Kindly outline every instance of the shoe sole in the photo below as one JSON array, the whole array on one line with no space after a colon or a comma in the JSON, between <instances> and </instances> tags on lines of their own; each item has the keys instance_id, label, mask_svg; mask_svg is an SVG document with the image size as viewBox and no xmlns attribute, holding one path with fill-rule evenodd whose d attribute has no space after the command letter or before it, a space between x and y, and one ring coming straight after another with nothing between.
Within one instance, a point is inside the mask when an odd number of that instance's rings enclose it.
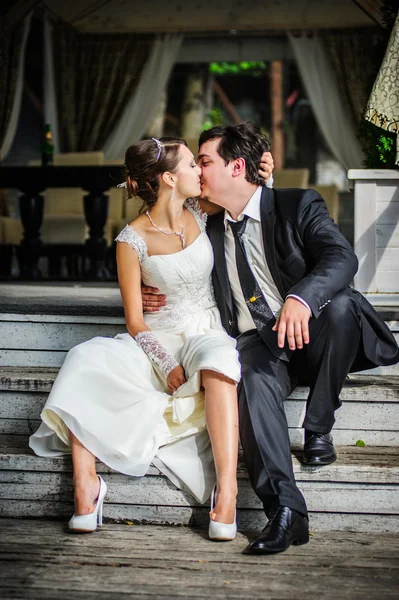
<instances>
[{"instance_id":1,"label":"shoe sole","mask_svg":"<svg viewBox=\"0 0 399 600\"><path fill-rule=\"evenodd\" d=\"M72 533L93 533L98 529L100 528L101 530L102 526L103 525L97 525L97 529L93 529L73 528L68 528L68 531Z\"/></svg>"},{"instance_id":2,"label":"shoe sole","mask_svg":"<svg viewBox=\"0 0 399 600\"><path fill-rule=\"evenodd\" d=\"M69 529L67 530L71 533L95 533L93 532L97 530L78 529Z\"/></svg>"},{"instance_id":3,"label":"shoe sole","mask_svg":"<svg viewBox=\"0 0 399 600\"><path fill-rule=\"evenodd\" d=\"M303 464L307 466L326 466L333 463L337 460L337 456L331 460L323 460L322 458L309 460L303 459Z\"/></svg>"}]
</instances>

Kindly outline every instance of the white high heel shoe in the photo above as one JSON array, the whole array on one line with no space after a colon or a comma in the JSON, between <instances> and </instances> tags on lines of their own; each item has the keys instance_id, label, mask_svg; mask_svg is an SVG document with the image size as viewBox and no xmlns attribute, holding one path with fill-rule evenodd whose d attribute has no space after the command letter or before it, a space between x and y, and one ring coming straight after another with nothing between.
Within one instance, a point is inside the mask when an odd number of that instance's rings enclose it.
<instances>
[{"instance_id":1,"label":"white high heel shoe","mask_svg":"<svg viewBox=\"0 0 399 600\"><path fill-rule=\"evenodd\" d=\"M233 540L236 536L237 531L236 514L233 523L227 524L215 521L211 519L209 525L209 539L216 541L229 541ZM214 508L215 500L216 484L214 485L211 496L211 512Z\"/></svg>"},{"instance_id":2,"label":"white high heel shoe","mask_svg":"<svg viewBox=\"0 0 399 600\"><path fill-rule=\"evenodd\" d=\"M94 532L97 528L97 522L99 527L102 527L103 504L107 491L107 487L103 479L99 475L100 484L100 488L94 512L84 515L72 516L68 524L69 529L76 532L87 533Z\"/></svg>"}]
</instances>

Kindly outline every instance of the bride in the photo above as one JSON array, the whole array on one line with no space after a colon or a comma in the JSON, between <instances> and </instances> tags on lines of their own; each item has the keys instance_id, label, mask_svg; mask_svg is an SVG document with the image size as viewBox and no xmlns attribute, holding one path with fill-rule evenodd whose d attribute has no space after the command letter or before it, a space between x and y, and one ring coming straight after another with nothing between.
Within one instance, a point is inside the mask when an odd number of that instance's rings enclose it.
<instances>
[{"instance_id":1,"label":"bride","mask_svg":"<svg viewBox=\"0 0 399 600\"><path fill-rule=\"evenodd\" d=\"M212 490L209 532L210 539L229 540L236 536L236 519L238 424L236 386L240 379L240 368L235 340L229 337L222 327L211 284L213 261L212 248L205 231L206 217L193 197L199 196L201 171L184 141L176 138L143 140L129 147L125 159L127 196L141 196L148 210L123 229L116 239L118 276L125 313L127 332L112 338L96 337L71 349L58 375L41 415L42 422L38 430L30 439L30 446L39 456L55 456L67 452L72 452L75 513L68 523L72 531L92 532L102 523L102 510L107 488L102 478L96 474L96 458L117 471L131 476L144 476L152 462L178 487L190 492L200 503L205 502ZM169 299L159 312L143 313L141 284L157 288Z\"/></svg>"}]
</instances>

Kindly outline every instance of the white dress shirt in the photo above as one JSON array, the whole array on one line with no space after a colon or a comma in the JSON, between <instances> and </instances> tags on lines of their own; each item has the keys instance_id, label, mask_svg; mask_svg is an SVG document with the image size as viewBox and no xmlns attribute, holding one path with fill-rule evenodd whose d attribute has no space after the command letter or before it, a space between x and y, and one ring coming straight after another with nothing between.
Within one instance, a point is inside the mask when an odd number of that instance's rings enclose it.
<instances>
[{"instance_id":1,"label":"white dress shirt","mask_svg":"<svg viewBox=\"0 0 399 600\"><path fill-rule=\"evenodd\" d=\"M265 255L261 223L260 204L262 189L260 185L250 199L237 220L241 221L245 214L249 217L242 237L248 261L254 276L263 294L273 313L277 318L284 303L270 272ZM237 270L235 255L235 240L228 222L235 222L229 213L225 211L224 223L225 227L225 253L228 275L231 287L237 315L237 326L240 333L256 328L253 320L243 295ZM311 311L309 306L301 297L290 295L286 297L294 297L305 305Z\"/></svg>"}]
</instances>

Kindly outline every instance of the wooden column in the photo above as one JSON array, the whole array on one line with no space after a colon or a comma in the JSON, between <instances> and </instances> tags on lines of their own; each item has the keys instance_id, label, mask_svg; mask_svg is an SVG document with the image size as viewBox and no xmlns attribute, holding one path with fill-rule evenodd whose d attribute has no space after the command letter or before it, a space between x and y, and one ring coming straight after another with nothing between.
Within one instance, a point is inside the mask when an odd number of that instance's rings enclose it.
<instances>
[{"instance_id":1,"label":"wooden column","mask_svg":"<svg viewBox=\"0 0 399 600\"><path fill-rule=\"evenodd\" d=\"M284 139L283 126L284 114L283 91L283 63L279 60L271 61L270 80L271 109L272 121L272 151L275 169L278 170L282 169L284 165Z\"/></svg>"},{"instance_id":2,"label":"wooden column","mask_svg":"<svg viewBox=\"0 0 399 600\"><path fill-rule=\"evenodd\" d=\"M205 115L205 99L204 80L205 78L203 69L199 68L194 70L188 75L186 83L185 96L182 113L182 137L187 140L197 140L200 134L201 128Z\"/></svg>"}]
</instances>

